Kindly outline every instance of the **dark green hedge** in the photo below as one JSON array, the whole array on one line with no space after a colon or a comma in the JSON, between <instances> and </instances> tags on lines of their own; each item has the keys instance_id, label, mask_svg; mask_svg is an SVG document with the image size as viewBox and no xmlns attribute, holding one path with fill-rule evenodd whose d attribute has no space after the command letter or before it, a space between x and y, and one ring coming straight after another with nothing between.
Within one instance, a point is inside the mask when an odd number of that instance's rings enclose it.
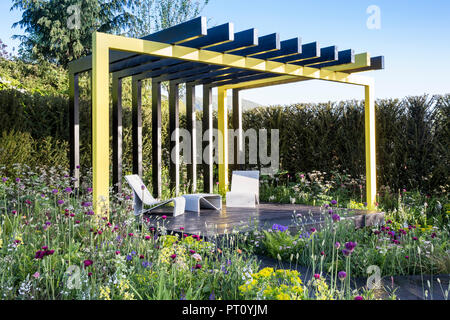
<instances>
[{"instance_id":1,"label":"dark green hedge","mask_svg":"<svg viewBox=\"0 0 450 320\"><path fill-rule=\"evenodd\" d=\"M449 184L449 131L450 95L409 97L399 100L386 99L377 101L376 108L377 128L377 153L379 184L395 188L417 188L425 192L447 192ZM357 177L365 174L364 145L364 106L362 101L346 101L337 103L261 107L243 112L244 128L271 128L280 130L280 157L281 169L291 173L308 172L313 170L346 172ZM0 165L9 168L16 162L24 162L30 165L38 164L47 165L59 164L68 166L68 106L67 97L63 95L51 95L29 94L10 89L0 91ZM91 134L89 101L83 100L81 104L81 138L82 166L89 167L90 163ZM143 156L145 169L149 169L151 158L151 112L147 93L144 103L143 125L144 145ZM124 161L126 166L131 166L131 113L128 98L124 102ZM163 155L168 155L167 125L163 127ZM168 123L167 104L163 102L163 122ZM183 114L180 120L182 127L186 120Z\"/></svg>"}]
</instances>

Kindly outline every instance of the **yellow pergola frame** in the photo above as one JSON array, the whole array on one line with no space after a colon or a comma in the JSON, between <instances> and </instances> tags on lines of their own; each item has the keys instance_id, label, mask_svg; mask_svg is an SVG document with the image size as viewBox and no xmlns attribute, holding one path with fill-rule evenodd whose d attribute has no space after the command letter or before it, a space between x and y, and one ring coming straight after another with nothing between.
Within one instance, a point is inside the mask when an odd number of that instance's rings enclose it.
<instances>
[{"instance_id":1,"label":"yellow pergola frame","mask_svg":"<svg viewBox=\"0 0 450 320\"><path fill-rule=\"evenodd\" d=\"M367 202L369 210L375 210L376 194L376 167L374 82L371 78L340 72L340 68L335 67L318 69L314 68L222 53L157 42L119 36L96 32L93 34L92 75L92 95L93 105L92 109L93 141L93 201L95 214L108 214L109 208L109 169L110 165L109 160L109 51L113 50L210 64L276 74L281 76L271 78L218 87L218 119L219 141L219 190L224 194L228 189L228 164L227 103L227 89L246 89L299 81L315 79L364 86L365 90L365 129ZM366 54L358 55L354 65L367 63L370 57Z\"/></svg>"}]
</instances>

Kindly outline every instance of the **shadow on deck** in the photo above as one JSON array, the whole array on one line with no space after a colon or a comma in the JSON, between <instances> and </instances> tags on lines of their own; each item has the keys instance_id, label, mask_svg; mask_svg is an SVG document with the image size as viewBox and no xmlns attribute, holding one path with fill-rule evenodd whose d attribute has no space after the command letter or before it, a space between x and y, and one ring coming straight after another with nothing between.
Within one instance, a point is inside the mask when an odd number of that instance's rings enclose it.
<instances>
[{"instance_id":1,"label":"shadow on deck","mask_svg":"<svg viewBox=\"0 0 450 320\"><path fill-rule=\"evenodd\" d=\"M255 227L262 228L270 228L275 224L289 226L289 230L294 232L299 228L303 226L313 227L320 229L329 214L319 207L293 204L262 203L255 208L228 208L224 205L222 211L208 210L202 210L200 214L193 212L188 212L177 217L169 216L167 210L162 209L147 217L154 218L163 214L167 214L166 226L169 231L179 232L180 228L183 227L186 234L196 234L208 237L230 233L235 229L242 231L248 230ZM352 219L355 224L355 228L379 224L384 221L384 212L349 209L338 209L342 219ZM301 221L300 226L294 224L293 216L297 216Z\"/></svg>"}]
</instances>

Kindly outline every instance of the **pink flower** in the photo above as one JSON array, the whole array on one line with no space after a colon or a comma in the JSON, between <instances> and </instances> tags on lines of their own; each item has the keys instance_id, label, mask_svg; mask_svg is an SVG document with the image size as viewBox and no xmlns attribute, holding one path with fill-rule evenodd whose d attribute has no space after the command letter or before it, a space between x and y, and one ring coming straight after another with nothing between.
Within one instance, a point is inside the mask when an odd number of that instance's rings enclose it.
<instances>
[{"instance_id":1,"label":"pink flower","mask_svg":"<svg viewBox=\"0 0 450 320\"><path fill-rule=\"evenodd\" d=\"M33 274L33 277L37 279L40 277L40 273L38 272L37 272Z\"/></svg>"},{"instance_id":2,"label":"pink flower","mask_svg":"<svg viewBox=\"0 0 450 320\"><path fill-rule=\"evenodd\" d=\"M162 217L163 220L166 220L167 218L166 214L165 216L164 214Z\"/></svg>"},{"instance_id":3,"label":"pink flower","mask_svg":"<svg viewBox=\"0 0 450 320\"><path fill-rule=\"evenodd\" d=\"M364 300L364 298L363 297L358 295L358 296L355 297L354 300Z\"/></svg>"},{"instance_id":4,"label":"pink flower","mask_svg":"<svg viewBox=\"0 0 450 320\"><path fill-rule=\"evenodd\" d=\"M316 279L320 279L320 274L314 274L314 278Z\"/></svg>"},{"instance_id":5,"label":"pink flower","mask_svg":"<svg viewBox=\"0 0 450 320\"><path fill-rule=\"evenodd\" d=\"M146 237L145 235L145 240L150 240L151 237L148 235Z\"/></svg>"}]
</instances>

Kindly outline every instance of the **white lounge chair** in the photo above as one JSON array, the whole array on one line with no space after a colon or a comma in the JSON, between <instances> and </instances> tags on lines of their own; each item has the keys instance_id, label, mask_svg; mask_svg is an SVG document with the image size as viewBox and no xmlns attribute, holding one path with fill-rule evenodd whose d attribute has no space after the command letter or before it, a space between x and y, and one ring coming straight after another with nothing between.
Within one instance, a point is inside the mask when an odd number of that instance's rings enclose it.
<instances>
[{"instance_id":1,"label":"white lounge chair","mask_svg":"<svg viewBox=\"0 0 450 320\"><path fill-rule=\"evenodd\" d=\"M124 177L128 183L131 187L134 193L134 214L137 216L143 214L148 213L156 209L173 202L174 206L173 211L173 216L177 216L183 214L185 211L186 199L182 197L178 197L170 199L163 201L159 201L152 197L149 191L144 184L141 178L137 175L129 175ZM153 206L149 209L145 210L143 208L144 205L149 206Z\"/></svg>"},{"instance_id":2,"label":"white lounge chair","mask_svg":"<svg viewBox=\"0 0 450 320\"><path fill-rule=\"evenodd\" d=\"M200 213L200 209L205 209L222 210L222 199L220 195L216 194L190 194L168 200L164 202L159 202L153 198L141 179L138 175L131 175L125 177L135 193L134 195L135 215L140 214L136 211L142 212L142 203L149 206L156 205L156 206L142 213L146 213L174 201L174 216L182 214L186 211L191 211Z\"/></svg>"},{"instance_id":3,"label":"white lounge chair","mask_svg":"<svg viewBox=\"0 0 450 320\"><path fill-rule=\"evenodd\" d=\"M231 185L231 191L226 193L226 203L227 207L232 207L255 208L257 203L259 205L259 171L233 171Z\"/></svg>"},{"instance_id":4,"label":"white lounge chair","mask_svg":"<svg viewBox=\"0 0 450 320\"><path fill-rule=\"evenodd\" d=\"M190 194L181 196L186 199L186 205L185 210L200 213L200 209L204 209L221 210L222 208L222 197L217 194L203 194L197 193L199 194Z\"/></svg>"}]
</instances>

